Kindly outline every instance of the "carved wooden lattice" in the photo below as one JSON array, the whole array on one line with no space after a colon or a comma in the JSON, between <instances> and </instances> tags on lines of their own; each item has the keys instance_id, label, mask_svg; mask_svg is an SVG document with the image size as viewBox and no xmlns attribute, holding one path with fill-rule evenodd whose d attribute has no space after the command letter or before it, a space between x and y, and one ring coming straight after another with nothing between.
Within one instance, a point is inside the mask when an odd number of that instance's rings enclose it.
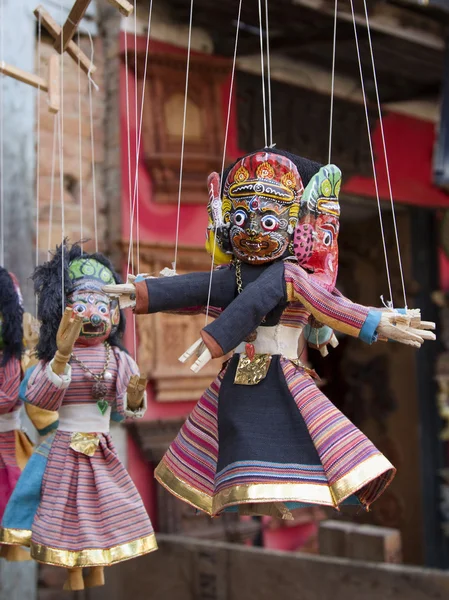
<instances>
[{"instance_id":1,"label":"carved wooden lattice","mask_svg":"<svg viewBox=\"0 0 449 600\"><path fill-rule=\"evenodd\" d=\"M205 325L205 314L191 315L165 314L159 313L152 315L146 315L137 318L139 342L138 359L142 372L154 385L156 400L163 402L198 400L219 372L224 359L211 360L197 375L190 370L191 362L182 365L178 359L191 344L200 337L200 331ZM141 271L156 275L165 267L169 266L173 256L173 250L167 246L141 245ZM180 248L177 266L178 273L189 271L208 271L210 267L210 258L203 248L185 248Z\"/></svg>"}]
</instances>

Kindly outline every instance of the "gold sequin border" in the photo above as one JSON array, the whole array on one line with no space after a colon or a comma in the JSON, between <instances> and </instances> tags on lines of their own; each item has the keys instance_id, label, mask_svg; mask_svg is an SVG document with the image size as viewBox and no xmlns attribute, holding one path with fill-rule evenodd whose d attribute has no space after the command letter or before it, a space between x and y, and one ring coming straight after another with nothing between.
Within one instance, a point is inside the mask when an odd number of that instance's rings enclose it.
<instances>
[{"instance_id":1,"label":"gold sequin border","mask_svg":"<svg viewBox=\"0 0 449 600\"><path fill-rule=\"evenodd\" d=\"M151 534L142 538L106 549L86 549L78 551L71 551L53 548L31 542L31 557L35 560L39 562L67 568L82 567L107 566L146 554L158 549L155 535Z\"/></svg>"},{"instance_id":2,"label":"gold sequin border","mask_svg":"<svg viewBox=\"0 0 449 600\"><path fill-rule=\"evenodd\" d=\"M8 528L4 528L0 527L0 544L11 545L25 546L30 547L32 533L31 530L19 529Z\"/></svg>"},{"instance_id":3,"label":"gold sequin border","mask_svg":"<svg viewBox=\"0 0 449 600\"><path fill-rule=\"evenodd\" d=\"M207 494L195 488L175 475L164 461L159 464L155 472L155 478L164 487L177 497L212 516L216 515L227 507L239 504L259 502L287 502L292 501L338 507L344 500L359 490L365 485L378 477L384 475L389 483L393 478L396 471L392 464L380 453L370 457L332 485L305 483L285 483L279 484L263 483L238 485L222 490L213 496Z\"/></svg>"}]
</instances>

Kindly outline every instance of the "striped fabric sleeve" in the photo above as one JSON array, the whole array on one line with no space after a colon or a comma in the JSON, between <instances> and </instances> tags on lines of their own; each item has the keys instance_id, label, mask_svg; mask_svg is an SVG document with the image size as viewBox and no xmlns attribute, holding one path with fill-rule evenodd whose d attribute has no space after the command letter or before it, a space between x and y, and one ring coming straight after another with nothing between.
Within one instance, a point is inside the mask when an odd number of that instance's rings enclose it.
<instances>
[{"instance_id":1,"label":"striped fabric sleeve","mask_svg":"<svg viewBox=\"0 0 449 600\"><path fill-rule=\"evenodd\" d=\"M127 389L131 376L140 373L138 366L131 356L125 352L117 348L115 350L117 361L116 401L112 408L111 419L114 421L120 422L127 418L140 418L145 414L147 406L146 399L146 394L142 406L139 410L135 411L128 410L127 399Z\"/></svg>"},{"instance_id":2,"label":"striped fabric sleeve","mask_svg":"<svg viewBox=\"0 0 449 600\"><path fill-rule=\"evenodd\" d=\"M316 319L331 328L354 337L360 337L364 342L371 343L377 340L376 330L380 322L381 312L352 302L343 296L334 295L326 290L310 275L298 265L291 263L285 263L284 269L287 292L287 301L292 302L301 302L311 313Z\"/></svg>"},{"instance_id":3,"label":"striped fabric sleeve","mask_svg":"<svg viewBox=\"0 0 449 600\"><path fill-rule=\"evenodd\" d=\"M51 362L40 361L31 374L25 393L25 400L30 404L51 411L57 411L60 407L65 395L66 390L70 384L71 380L71 366L67 365L64 374L60 376L54 373L51 366Z\"/></svg>"},{"instance_id":4,"label":"striped fabric sleeve","mask_svg":"<svg viewBox=\"0 0 449 600\"><path fill-rule=\"evenodd\" d=\"M6 365L0 367L3 377L2 376L3 383L0 389L0 414L4 414L10 412L14 407L18 401L21 375L21 370L20 361L16 358L11 358Z\"/></svg>"}]
</instances>

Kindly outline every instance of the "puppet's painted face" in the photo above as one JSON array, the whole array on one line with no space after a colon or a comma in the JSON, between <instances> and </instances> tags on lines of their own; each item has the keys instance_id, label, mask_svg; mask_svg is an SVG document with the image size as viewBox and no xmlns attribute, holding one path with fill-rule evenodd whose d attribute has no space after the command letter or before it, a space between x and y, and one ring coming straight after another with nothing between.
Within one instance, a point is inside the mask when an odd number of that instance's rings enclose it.
<instances>
[{"instance_id":1,"label":"puppet's painted face","mask_svg":"<svg viewBox=\"0 0 449 600\"><path fill-rule=\"evenodd\" d=\"M341 172L335 165L329 165L322 168L311 180L305 190L301 203L301 216L294 237L294 250L299 264L304 268L314 273L315 277L320 280L323 286L330 291L334 290L338 271L338 242L340 207L338 198L341 184Z\"/></svg>"},{"instance_id":2,"label":"puppet's painted face","mask_svg":"<svg viewBox=\"0 0 449 600\"><path fill-rule=\"evenodd\" d=\"M119 310L117 306L111 308L111 304L110 300L106 295L89 291L78 290L68 297L68 306L72 308L75 313L83 318L83 323L78 343L87 346L100 344L109 338L113 327L118 326L119 314Z\"/></svg>"},{"instance_id":3,"label":"puppet's painted face","mask_svg":"<svg viewBox=\"0 0 449 600\"><path fill-rule=\"evenodd\" d=\"M223 192L223 213L225 222L229 223L229 238L235 257L250 264L261 264L271 262L282 257L287 251L297 222L300 198L303 191L302 181L295 165L285 157L267 152L258 152L239 161L228 174Z\"/></svg>"}]
</instances>

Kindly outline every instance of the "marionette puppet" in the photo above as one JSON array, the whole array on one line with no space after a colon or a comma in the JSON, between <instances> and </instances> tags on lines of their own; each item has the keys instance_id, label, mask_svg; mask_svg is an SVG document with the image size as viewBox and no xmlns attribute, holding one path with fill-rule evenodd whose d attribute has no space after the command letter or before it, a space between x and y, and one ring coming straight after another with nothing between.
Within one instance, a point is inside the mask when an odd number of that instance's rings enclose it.
<instances>
[{"instance_id":1,"label":"marionette puppet","mask_svg":"<svg viewBox=\"0 0 449 600\"><path fill-rule=\"evenodd\" d=\"M23 469L32 452L32 446L26 434L21 430L20 411L22 403L19 397L19 389L21 378L21 359L23 348L23 331L22 327L23 309L22 297L16 277L0 266L0 520L3 515L5 508ZM0 546L0 556L12 560L26 560L30 555L17 548L11 551L8 547Z\"/></svg>"},{"instance_id":2,"label":"marionette puppet","mask_svg":"<svg viewBox=\"0 0 449 600\"><path fill-rule=\"evenodd\" d=\"M68 574L65 589L77 590L104 584L103 567L153 551L157 548L152 526L137 490L118 457L109 433L110 420L141 417L146 409L146 380L140 377L137 365L124 349L121 342L125 324L117 303L100 291L105 284L120 283L120 278L103 254L85 254L79 245L58 247L52 260L36 268L33 278L38 299L38 311L41 324L37 353L40 360L36 366L28 370L23 393L28 406L59 413L56 431L40 431L49 434L36 450L7 507L0 531L0 541L15 545L30 544L32 558L40 562L68 568ZM82 567L91 567L87 578L83 578ZM62 305L66 307L61 319Z\"/></svg>"},{"instance_id":3,"label":"marionette puppet","mask_svg":"<svg viewBox=\"0 0 449 600\"><path fill-rule=\"evenodd\" d=\"M368 508L394 478L395 468L374 446L317 388L314 372L303 365L298 352L299 338L306 327L319 348L334 344L333 329L368 342L391 339L418 347L426 339L434 339L433 324L420 322L419 312L374 309L351 302L335 289L338 263L339 203L341 172L333 165L323 166L281 150L266 149L242 157L224 173L222 186L216 173L209 178L209 185L220 191L208 209L213 221L213 237L210 228L207 239L234 260L210 273L195 273L164 278L151 278L120 286L105 286L104 291L119 299L122 306L134 305L135 312L141 314L210 304L223 312L200 332L202 338L181 357L183 361L198 350L199 357L192 369L197 371L212 357L220 357L234 349L233 355L200 400L155 471L156 479L173 494L213 517L226 510L237 510L241 513L293 518L292 510L313 504L335 507L348 503Z\"/></svg>"}]
</instances>

